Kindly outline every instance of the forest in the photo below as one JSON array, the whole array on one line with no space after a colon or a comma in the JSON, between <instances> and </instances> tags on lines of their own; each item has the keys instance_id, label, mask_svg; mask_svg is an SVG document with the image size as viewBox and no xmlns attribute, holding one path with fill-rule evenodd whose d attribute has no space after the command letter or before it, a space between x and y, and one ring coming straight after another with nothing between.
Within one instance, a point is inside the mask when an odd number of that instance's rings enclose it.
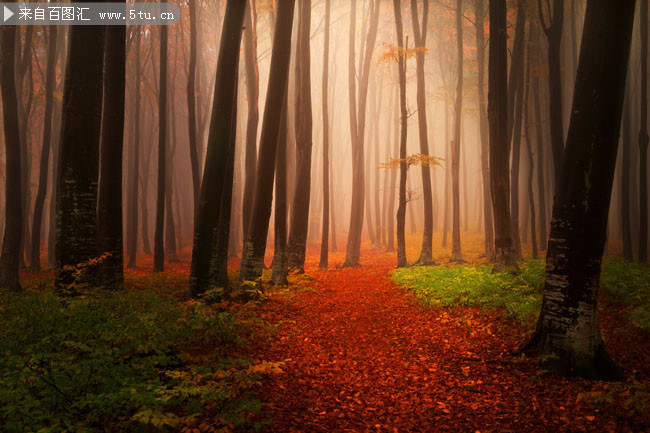
<instances>
[{"instance_id":1,"label":"forest","mask_svg":"<svg viewBox=\"0 0 650 433\"><path fill-rule=\"evenodd\" d=\"M0 26L0 249L0 433L117 432L639 432L650 431L650 269L648 265L648 0L171 0L167 23L130 20L137 8L164 7L168 2L103 2L124 14L124 21L69 21L37 20L49 9L94 11L99 2L4 3Z\"/></svg>"}]
</instances>

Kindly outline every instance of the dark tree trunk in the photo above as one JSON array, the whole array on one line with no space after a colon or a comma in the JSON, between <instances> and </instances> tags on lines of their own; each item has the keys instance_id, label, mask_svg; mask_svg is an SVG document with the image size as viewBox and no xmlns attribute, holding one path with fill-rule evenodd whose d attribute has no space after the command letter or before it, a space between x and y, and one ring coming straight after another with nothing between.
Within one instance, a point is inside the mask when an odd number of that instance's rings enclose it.
<instances>
[{"instance_id":1,"label":"dark tree trunk","mask_svg":"<svg viewBox=\"0 0 650 433\"><path fill-rule=\"evenodd\" d=\"M154 254L153 273L164 272L164 232L165 210L166 165L167 119L167 84L168 30L167 26L160 26L160 54L159 58L160 66L159 70L158 111L158 120L159 124L158 133L158 157L156 211L156 217L154 239Z\"/></svg>"},{"instance_id":2,"label":"dark tree trunk","mask_svg":"<svg viewBox=\"0 0 650 433\"><path fill-rule=\"evenodd\" d=\"M123 143L124 138L125 83L126 65L126 26L106 26L106 48L104 58L104 89L100 157L100 179L97 210L97 223L98 247L100 254L108 254L100 265L99 284L104 288L115 289L123 287L124 280L123 265L122 170Z\"/></svg>"},{"instance_id":3,"label":"dark tree trunk","mask_svg":"<svg viewBox=\"0 0 650 433\"><path fill-rule=\"evenodd\" d=\"M462 97L463 81L463 51L462 28L462 0L457 0L456 13L457 55L457 79L455 109L454 122L454 140L451 145L452 171L452 201L453 205L452 228L452 245L451 262L459 262L463 261L461 251L460 224L460 186L459 177L461 142Z\"/></svg>"},{"instance_id":4,"label":"dark tree trunk","mask_svg":"<svg viewBox=\"0 0 650 433\"><path fill-rule=\"evenodd\" d=\"M311 2L299 2L299 20L297 42L298 43L296 65L296 115L295 119L296 135L296 178L291 213L291 222L288 245L288 267L304 272L304 266L309 219L311 184L312 125L311 79L310 73Z\"/></svg>"},{"instance_id":5,"label":"dark tree trunk","mask_svg":"<svg viewBox=\"0 0 650 433\"><path fill-rule=\"evenodd\" d=\"M149 175L151 162L151 158L153 151L153 143L151 143L153 135L150 128L149 136L145 143L149 142L149 148L148 155L144 160L142 178L141 176L140 185L142 193L142 198L140 202L141 208L141 224L143 244L143 249L146 254L151 256L153 252L151 247L149 227L149 208L148 204L149 186ZM150 103L150 120L148 124L151 129L153 126L153 118L152 109Z\"/></svg>"},{"instance_id":6,"label":"dark tree trunk","mask_svg":"<svg viewBox=\"0 0 650 433\"><path fill-rule=\"evenodd\" d=\"M329 212L330 203L329 178L330 167L329 156L329 123L328 90L329 54L330 20L330 0L325 0L325 6L326 10L325 14L323 67L322 84L322 104L323 126L323 192L322 229L320 259L319 268L328 268Z\"/></svg>"},{"instance_id":7,"label":"dark tree trunk","mask_svg":"<svg viewBox=\"0 0 650 433\"><path fill-rule=\"evenodd\" d=\"M288 92L285 90L284 100L282 104L282 114L277 147L275 189L274 242L275 240L273 261L272 268L272 280L275 285L285 286L288 285L287 274L288 276L287 251L287 163L286 159L287 147L287 134Z\"/></svg>"},{"instance_id":8,"label":"dark tree trunk","mask_svg":"<svg viewBox=\"0 0 650 433\"><path fill-rule=\"evenodd\" d=\"M228 0L225 15L217 64L214 93L214 101L211 118L206 159L200 195L196 210L189 293L194 298L209 289L212 258L218 236L217 232L224 190L230 160L234 160L234 153L231 144L233 116L236 112L238 69L242 30L246 3L238 0Z\"/></svg>"},{"instance_id":9,"label":"dark tree trunk","mask_svg":"<svg viewBox=\"0 0 650 433\"><path fill-rule=\"evenodd\" d=\"M545 154L544 141L542 126L542 122L540 98L540 84L539 73L535 73L533 93L533 102L535 114L535 122L537 161L537 181L539 205L539 245L541 250L546 250L547 244L547 223L546 214L547 210L546 199L546 193L544 177L545 169ZM536 26L530 25L530 40L537 40L536 34ZM536 66L539 67L538 63Z\"/></svg>"},{"instance_id":10,"label":"dark tree trunk","mask_svg":"<svg viewBox=\"0 0 650 433\"><path fill-rule=\"evenodd\" d=\"M422 174L423 190L424 212L424 221L422 245L418 263L425 265L432 263L433 233L433 197L431 185L431 168L426 164L422 164L421 168ZM424 63L425 57L425 52L419 52L416 58L417 92L418 127L420 146L420 152L425 155L429 155L428 132L428 128L426 114L426 97ZM422 20L421 24L418 15L417 0L411 0L411 9L414 38L415 47L426 47L426 42L428 22L428 0L423 0Z\"/></svg>"},{"instance_id":11,"label":"dark tree trunk","mask_svg":"<svg viewBox=\"0 0 650 433\"><path fill-rule=\"evenodd\" d=\"M639 237L638 258L639 262L647 263L648 214L647 169L648 134L647 127L647 68L648 46L648 1L641 1L640 14L641 62L641 95L639 145L639 206L640 210L639 217Z\"/></svg>"},{"instance_id":12,"label":"dark tree trunk","mask_svg":"<svg viewBox=\"0 0 650 433\"><path fill-rule=\"evenodd\" d=\"M3 117L5 146L5 223L0 262L0 287L15 291L21 290L19 275L19 260L23 218L21 182L21 146L19 133L18 104L16 91L14 61L15 63L15 46L17 26L2 26L1 35L1 47L2 61L0 67L0 87L2 94Z\"/></svg>"},{"instance_id":13,"label":"dark tree trunk","mask_svg":"<svg viewBox=\"0 0 650 433\"><path fill-rule=\"evenodd\" d=\"M536 213L534 195L534 170L535 162L533 150L531 143L529 121L530 123L529 115L531 107L529 96L530 94L530 71L532 67L530 60L527 63L525 79L524 83L525 89L523 101L523 118L524 136L526 144L528 159L527 196L528 194L531 238L532 255L534 259L538 259L537 229L536 226ZM529 26L529 48L534 44L534 35L532 31L532 22Z\"/></svg>"},{"instance_id":14,"label":"dark tree trunk","mask_svg":"<svg viewBox=\"0 0 650 433\"><path fill-rule=\"evenodd\" d=\"M67 292L73 283L91 284L95 282L96 269L89 268L81 278L74 277L74 268L98 256L97 241L97 204L100 136L101 124L105 27L101 26L71 26L69 32L69 45L63 97L59 171L57 190L56 269L55 282L57 290Z\"/></svg>"},{"instance_id":15,"label":"dark tree trunk","mask_svg":"<svg viewBox=\"0 0 650 433\"><path fill-rule=\"evenodd\" d=\"M26 258L31 256L31 238L28 224L29 218L31 198L31 134L27 134L30 129L29 123L34 93L32 70L32 50L34 30L32 26L28 26L25 31L24 42L22 46L22 56L20 52L20 30L18 30L16 43L17 55L16 70L17 75L16 79L19 123L19 134L21 145L21 178L23 218L21 242L20 267L26 267ZM26 75L29 82L29 88L27 92L27 102L23 101L24 82Z\"/></svg>"},{"instance_id":16,"label":"dark tree trunk","mask_svg":"<svg viewBox=\"0 0 650 433\"><path fill-rule=\"evenodd\" d=\"M257 45L256 22L256 13L254 9L255 0L253 0L253 5L248 5L245 17L244 44L244 54L248 111L245 152L245 171L244 192L242 206L242 214L243 240L247 239L248 228L254 196L257 143L257 134L259 119L258 98L259 100L259 76L257 58Z\"/></svg>"},{"instance_id":17,"label":"dark tree trunk","mask_svg":"<svg viewBox=\"0 0 650 433\"><path fill-rule=\"evenodd\" d=\"M510 266L516 266L516 261L513 249L509 197L510 190L509 167L509 150L507 128L507 103L507 31L506 8L505 0L494 0L489 2L490 21L489 70L488 116L490 133L490 176L495 228L495 271L501 271Z\"/></svg>"},{"instance_id":18,"label":"dark tree trunk","mask_svg":"<svg viewBox=\"0 0 650 433\"><path fill-rule=\"evenodd\" d=\"M278 0L277 15L273 41L273 47L269 77L269 84L263 118L257 167L257 172L253 207L248 237L244 242L240 272L240 283L251 281L255 282L260 278L262 271L272 204L272 192L279 132L281 128L282 111L276 108L282 106L287 91L290 59L291 53L291 39L295 0Z\"/></svg>"},{"instance_id":19,"label":"dark tree trunk","mask_svg":"<svg viewBox=\"0 0 650 433\"><path fill-rule=\"evenodd\" d=\"M198 151L197 149L199 145L197 138L196 101L196 79L197 57L197 17L196 4L199 0L188 0L189 9L190 29L190 51L187 81L188 122L189 139L188 139L190 159L192 174L193 202L194 209L196 209L200 188L200 175ZM136 93L136 96L140 93Z\"/></svg>"},{"instance_id":20,"label":"dark tree trunk","mask_svg":"<svg viewBox=\"0 0 650 433\"><path fill-rule=\"evenodd\" d=\"M588 0L566 150L554 203L547 257L545 285L541 311L536 331L531 340L521 348L527 353L543 357L546 369L565 375L612 379L620 378L622 374L605 350L598 323L597 299L603 250L605 246L607 223L615 166L635 6L635 0L608 2Z\"/></svg>"},{"instance_id":21,"label":"dark tree trunk","mask_svg":"<svg viewBox=\"0 0 650 433\"><path fill-rule=\"evenodd\" d=\"M518 85L514 114L514 124L512 142L512 152L510 201L513 247L516 259L521 259L521 242L519 230L519 183L520 171L521 149L521 133L523 112L524 108L523 101L524 83L522 78ZM523 22L517 24L526 25Z\"/></svg>"},{"instance_id":22,"label":"dark tree trunk","mask_svg":"<svg viewBox=\"0 0 650 433\"><path fill-rule=\"evenodd\" d=\"M553 155L555 184L558 184L564 150L563 127L563 116L561 62L561 44L564 16L564 0L553 0L553 11L547 11L550 16L548 18L548 26L542 6L542 1L538 0L538 10L541 23L548 42L549 93L551 147Z\"/></svg>"},{"instance_id":23,"label":"dark tree trunk","mask_svg":"<svg viewBox=\"0 0 650 433\"><path fill-rule=\"evenodd\" d=\"M624 97L623 122L623 128L621 163L620 204L620 218L623 246L623 258L628 261L633 261L632 234L631 230L630 207L630 169L631 164L630 157L632 144L631 139L631 125L630 106L632 102L631 93L629 87L633 84L628 81L627 97Z\"/></svg>"},{"instance_id":24,"label":"dark tree trunk","mask_svg":"<svg viewBox=\"0 0 650 433\"><path fill-rule=\"evenodd\" d=\"M403 267L407 266L406 248L405 241L405 227L406 207L407 201L406 194L407 172L408 168L406 162L407 126L408 120L406 106L406 59L404 55L399 55L398 60L400 116L399 169L399 201L397 213L397 267ZM399 0L393 0L396 28L397 44L401 52L404 48L402 18L401 13L401 5ZM408 39L406 42L406 49L408 49Z\"/></svg>"},{"instance_id":25,"label":"dark tree trunk","mask_svg":"<svg viewBox=\"0 0 650 433\"><path fill-rule=\"evenodd\" d=\"M137 247L138 225L139 180L140 154L140 121L141 116L140 112L141 100L140 84L141 78L141 32L138 32L134 42L136 44L135 51L135 96L133 150L133 162L129 188L129 202L127 215L127 252L128 260L127 267L132 268L136 266Z\"/></svg>"},{"instance_id":26,"label":"dark tree trunk","mask_svg":"<svg viewBox=\"0 0 650 433\"><path fill-rule=\"evenodd\" d=\"M45 101L44 122L41 155L40 160L38 189L35 201L32 227L30 267L37 270L41 267L40 260L42 219L47 189L49 159L52 137L51 131L52 125L53 99L54 88L56 84L57 36L57 26L49 26L47 65L45 89Z\"/></svg>"},{"instance_id":27,"label":"dark tree trunk","mask_svg":"<svg viewBox=\"0 0 650 433\"><path fill-rule=\"evenodd\" d=\"M349 65L348 71L350 106L350 125L352 152L352 188L351 209L349 231L344 266L359 266L361 240L363 225L365 181L364 162L365 123L370 64L372 59L377 32L380 0L375 0L371 7L373 11L370 24L365 42L365 51L360 59L360 64L364 63L360 72L358 106L357 106L355 82L356 78L354 58L356 12L356 1L352 0L351 5L352 11L350 20Z\"/></svg>"}]
</instances>

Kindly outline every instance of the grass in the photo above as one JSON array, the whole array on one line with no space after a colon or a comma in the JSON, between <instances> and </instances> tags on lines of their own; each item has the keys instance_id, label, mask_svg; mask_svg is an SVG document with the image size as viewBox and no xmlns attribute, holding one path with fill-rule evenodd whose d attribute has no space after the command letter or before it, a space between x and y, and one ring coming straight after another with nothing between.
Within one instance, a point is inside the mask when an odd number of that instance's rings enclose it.
<instances>
[{"instance_id":1,"label":"grass","mask_svg":"<svg viewBox=\"0 0 650 433\"><path fill-rule=\"evenodd\" d=\"M544 263L542 259L523 261L520 266L520 273L516 275L508 273L492 273L491 266L473 264L449 266L445 265L394 269L392 276L395 282L412 290L418 299L425 304L444 307L461 306L477 306L503 309L507 315L524 324L531 324L539 312L543 289ZM604 264L601 276L601 291L616 302L631 306L629 318L630 322L650 332L650 266L629 262L619 259L607 259Z\"/></svg>"},{"instance_id":2,"label":"grass","mask_svg":"<svg viewBox=\"0 0 650 433\"><path fill-rule=\"evenodd\" d=\"M235 355L245 343L243 332L256 319L246 317L252 309L220 303L210 304L194 300L185 300L187 277L175 273L127 275L128 289L114 293L90 288L77 297L58 297L43 279L27 280L25 293L0 293L0 432L62 432L66 431L85 432L176 431L209 417L211 428L227 431L237 428L256 429L262 425L249 420L252 414L260 412L262 406L249 393L249 389L262 375L278 371L279 366L266 363L254 363Z\"/></svg>"}]
</instances>

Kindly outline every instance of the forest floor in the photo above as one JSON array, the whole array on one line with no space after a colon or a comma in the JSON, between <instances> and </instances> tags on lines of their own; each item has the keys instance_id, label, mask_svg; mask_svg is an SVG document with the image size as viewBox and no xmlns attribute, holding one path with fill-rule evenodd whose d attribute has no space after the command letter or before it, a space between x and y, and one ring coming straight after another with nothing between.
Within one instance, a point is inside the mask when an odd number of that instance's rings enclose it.
<instances>
[{"instance_id":1,"label":"forest floor","mask_svg":"<svg viewBox=\"0 0 650 433\"><path fill-rule=\"evenodd\" d=\"M305 275L292 277L291 289L270 292L259 313L277 329L270 337L254 339L249 350L252 357L281 364L283 373L267 376L256 390L271 421L268 432L338 432L355 431L390 432L419 431L424 432L447 431L477 432L492 431L538 432L547 431L650 431L647 382L649 375L650 343L646 332L629 330L621 311L615 308L603 315L602 326L609 350L628 375L626 384L613 384L555 377L541 370L536 361L513 353L531 331L498 311L466 307L445 308L425 306L408 290L395 284L390 275L395 263L394 254L367 250L362 252L362 266L344 269L336 268L343 260L341 254L331 257L329 270L317 269L317 254L308 255Z\"/></svg>"}]
</instances>

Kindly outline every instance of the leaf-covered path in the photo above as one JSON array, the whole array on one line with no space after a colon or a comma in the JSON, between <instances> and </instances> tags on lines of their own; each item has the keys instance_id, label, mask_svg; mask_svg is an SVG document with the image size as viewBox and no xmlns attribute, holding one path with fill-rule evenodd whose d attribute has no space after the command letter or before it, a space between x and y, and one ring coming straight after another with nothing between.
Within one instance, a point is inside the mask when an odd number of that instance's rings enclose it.
<instances>
[{"instance_id":1,"label":"leaf-covered path","mask_svg":"<svg viewBox=\"0 0 650 433\"><path fill-rule=\"evenodd\" d=\"M591 406L577 400L577 393L590 389L588 382L556 378L542 373L533 361L509 354L523 338L521 329L498 316L465 307L446 310L420 307L408 292L392 283L389 272L394 265L394 257L377 252L366 251L362 267L342 269L331 268L323 271L316 269L316 257L308 258L307 275L288 291L272 295L263 308L263 314L278 328L269 341L255 343L252 349L255 357L270 361L284 361L283 373L266 378L258 390L272 421L268 431L287 432L301 431L318 432L366 431L380 432L429 431L605 431L614 429L617 422L608 415L597 413Z\"/></svg>"}]
</instances>

